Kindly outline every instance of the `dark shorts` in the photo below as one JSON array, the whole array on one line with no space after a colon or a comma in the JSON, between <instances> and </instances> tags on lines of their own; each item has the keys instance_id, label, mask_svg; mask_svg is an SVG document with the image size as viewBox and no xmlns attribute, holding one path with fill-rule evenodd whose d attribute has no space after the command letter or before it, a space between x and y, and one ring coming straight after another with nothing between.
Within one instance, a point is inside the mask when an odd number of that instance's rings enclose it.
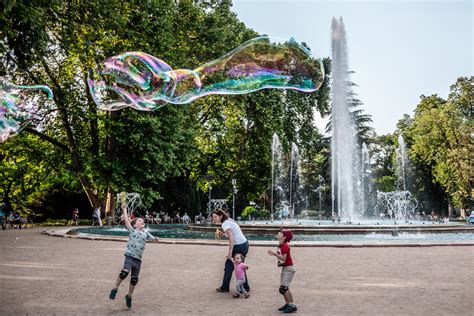
<instances>
[{"instance_id":1,"label":"dark shorts","mask_svg":"<svg viewBox=\"0 0 474 316\"><path fill-rule=\"evenodd\" d=\"M141 260L134 258L130 256L125 256L125 262L124 260L123 270L127 270L132 273L131 274L132 277L138 277L140 272L141 264Z\"/></svg>"}]
</instances>

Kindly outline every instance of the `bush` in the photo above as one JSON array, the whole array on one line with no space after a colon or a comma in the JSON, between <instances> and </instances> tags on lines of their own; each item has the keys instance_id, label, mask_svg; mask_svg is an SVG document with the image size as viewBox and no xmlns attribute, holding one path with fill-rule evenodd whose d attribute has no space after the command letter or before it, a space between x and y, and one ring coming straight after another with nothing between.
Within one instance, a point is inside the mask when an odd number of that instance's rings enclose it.
<instances>
[{"instance_id":1,"label":"bush","mask_svg":"<svg viewBox=\"0 0 474 316\"><path fill-rule=\"evenodd\" d=\"M255 207L251 206L247 206L243 211L241 215L243 221L244 220L248 220L250 215L251 220L252 219L265 219L269 217L269 211L264 209L259 209Z\"/></svg>"},{"instance_id":2,"label":"bush","mask_svg":"<svg viewBox=\"0 0 474 316\"><path fill-rule=\"evenodd\" d=\"M46 226L66 226L68 224L68 220L66 219L48 219L42 223L41 224L41 225Z\"/></svg>"},{"instance_id":3,"label":"bush","mask_svg":"<svg viewBox=\"0 0 474 316\"><path fill-rule=\"evenodd\" d=\"M45 226L67 226L72 225L72 220L64 219L47 219L47 220L41 223L40 225ZM90 219L78 219L77 224L78 222L78 225L88 226L92 225L92 220ZM105 220L103 220L102 223L105 224Z\"/></svg>"}]
</instances>

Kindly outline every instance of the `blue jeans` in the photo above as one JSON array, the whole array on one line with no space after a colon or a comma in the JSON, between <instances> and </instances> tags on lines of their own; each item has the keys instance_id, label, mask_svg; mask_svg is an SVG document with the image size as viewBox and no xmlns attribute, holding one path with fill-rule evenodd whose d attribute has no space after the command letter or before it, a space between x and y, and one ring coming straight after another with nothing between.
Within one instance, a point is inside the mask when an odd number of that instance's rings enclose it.
<instances>
[{"instance_id":1,"label":"blue jeans","mask_svg":"<svg viewBox=\"0 0 474 316\"><path fill-rule=\"evenodd\" d=\"M234 265L232 261L228 259L227 259L225 263L223 282L222 281L221 289L226 290L227 290L228 292L230 283L234 269ZM249 244L247 240L245 243L234 245L232 252L233 257L236 253L240 253L245 256L247 255L249 248ZM245 282L243 285L246 291L249 291L250 289L247 278L247 276L245 276Z\"/></svg>"}]
</instances>

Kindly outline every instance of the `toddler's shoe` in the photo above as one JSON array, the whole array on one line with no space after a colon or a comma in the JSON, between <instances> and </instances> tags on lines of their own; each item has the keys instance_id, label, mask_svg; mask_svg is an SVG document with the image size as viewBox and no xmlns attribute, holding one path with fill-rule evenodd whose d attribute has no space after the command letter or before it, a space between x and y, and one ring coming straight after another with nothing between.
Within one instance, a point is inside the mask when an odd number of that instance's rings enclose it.
<instances>
[{"instance_id":1,"label":"toddler's shoe","mask_svg":"<svg viewBox=\"0 0 474 316\"><path fill-rule=\"evenodd\" d=\"M233 296L233 298L239 298L240 296L240 294L238 293L234 293Z\"/></svg>"},{"instance_id":2,"label":"toddler's shoe","mask_svg":"<svg viewBox=\"0 0 474 316\"><path fill-rule=\"evenodd\" d=\"M292 313L297 311L297 307L294 305L288 305L288 307L282 311L284 312L282 313Z\"/></svg>"},{"instance_id":3,"label":"toddler's shoe","mask_svg":"<svg viewBox=\"0 0 474 316\"><path fill-rule=\"evenodd\" d=\"M125 298L127 307L130 308L132 307L132 297L128 295L126 295Z\"/></svg>"},{"instance_id":4,"label":"toddler's shoe","mask_svg":"<svg viewBox=\"0 0 474 316\"><path fill-rule=\"evenodd\" d=\"M246 293L244 295L245 298L249 298L250 296L250 294Z\"/></svg>"},{"instance_id":5,"label":"toddler's shoe","mask_svg":"<svg viewBox=\"0 0 474 316\"><path fill-rule=\"evenodd\" d=\"M285 304L285 305L279 308L278 310L281 311L285 310L289 305L290 304Z\"/></svg>"},{"instance_id":6,"label":"toddler's shoe","mask_svg":"<svg viewBox=\"0 0 474 316\"><path fill-rule=\"evenodd\" d=\"M110 299L113 300L115 299L117 293L117 289L112 289L109 296Z\"/></svg>"}]
</instances>

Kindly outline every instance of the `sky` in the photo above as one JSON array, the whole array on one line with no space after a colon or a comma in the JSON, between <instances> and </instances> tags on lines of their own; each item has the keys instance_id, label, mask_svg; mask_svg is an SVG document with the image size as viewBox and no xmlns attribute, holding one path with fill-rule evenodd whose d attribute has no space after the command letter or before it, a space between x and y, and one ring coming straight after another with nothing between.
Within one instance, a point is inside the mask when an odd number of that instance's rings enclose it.
<instances>
[{"instance_id":1,"label":"sky","mask_svg":"<svg viewBox=\"0 0 474 316\"><path fill-rule=\"evenodd\" d=\"M307 43L316 57L331 57L330 28L332 17L343 17L348 38L349 68L355 72L350 79L359 86L356 90L363 105L364 113L372 115L373 125L377 134L394 133L398 121L405 114L412 116L421 96L435 94L447 99L450 87L460 76L472 76L474 68L474 0L391 1L375 0L369 1L289 0L233 0L233 10L247 26L262 34L283 38L293 37L298 41ZM318 127L324 126L324 122L317 121Z\"/></svg>"}]
</instances>

